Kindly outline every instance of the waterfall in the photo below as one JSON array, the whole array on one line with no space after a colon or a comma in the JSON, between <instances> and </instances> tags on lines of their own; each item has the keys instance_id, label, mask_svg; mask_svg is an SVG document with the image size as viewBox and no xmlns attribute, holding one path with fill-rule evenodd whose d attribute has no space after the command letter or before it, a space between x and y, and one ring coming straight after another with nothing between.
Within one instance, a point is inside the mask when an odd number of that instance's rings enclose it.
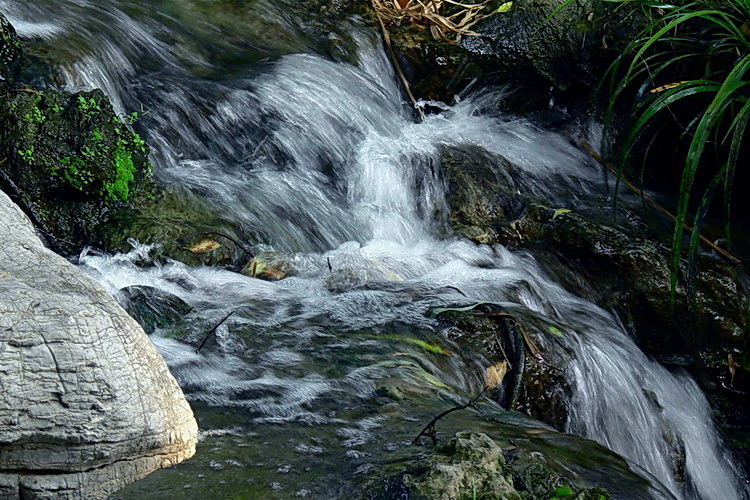
<instances>
[{"instance_id":1,"label":"waterfall","mask_svg":"<svg viewBox=\"0 0 750 500\"><path fill-rule=\"evenodd\" d=\"M28 2L0 0L0 11L8 15L22 36L36 36L65 47L66 62L59 70L68 89L103 88L120 114L144 108L142 121L161 182L195 192L246 231L284 254L296 274L278 282L265 282L217 268L186 266L178 262L143 266L149 248L137 244L129 254L107 255L84 252L79 262L116 293L121 287L146 284L176 295L196 309L195 321L214 322L231 310L237 313L216 332L216 345L197 355L190 344L159 332L152 337L190 400L204 408L226 409L235 419L222 430L260 448L280 423L295 440L295 453L318 457L333 447L360 466L377 435L394 422L389 414L370 407L373 392L392 376L393 365L410 384L420 384L415 371L426 372L440 389L466 395L480 387L475 364L455 356L440 363L402 345L395 355L389 342L402 334L396 325L406 325L433 343L447 342L424 313L432 307L458 303L493 302L536 315L551 324L565 325L565 336L547 340L543 348L566 354L566 375L571 386L568 431L596 440L649 472L680 498L749 498L749 489L720 443L706 399L688 373L672 373L642 353L613 315L570 293L549 278L530 253L443 237L445 222L434 214L446 212L445 183L439 167L442 147L470 145L504 157L522 172L524 190L568 208L602 191L600 172L562 136L497 112L504 92L493 91L470 97L419 124L403 104L396 78L376 36L355 22L345 25L355 44L356 62L291 51L268 60L255 53L241 57L229 68L220 68L207 54L188 44L171 10L151 16L147 2L73 0ZM678 484L673 470L683 454L686 484ZM324 438L304 438L319 427L331 430Z\"/></svg>"}]
</instances>

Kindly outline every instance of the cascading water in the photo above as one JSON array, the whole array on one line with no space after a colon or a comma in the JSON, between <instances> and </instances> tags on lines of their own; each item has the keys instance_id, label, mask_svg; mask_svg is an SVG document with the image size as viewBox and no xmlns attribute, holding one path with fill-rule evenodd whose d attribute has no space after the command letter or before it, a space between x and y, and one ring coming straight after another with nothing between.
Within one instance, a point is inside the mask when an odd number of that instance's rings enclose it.
<instances>
[{"instance_id":1,"label":"cascading water","mask_svg":"<svg viewBox=\"0 0 750 500\"><path fill-rule=\"evenodd\" d=\"M257 3L266 22L282 29L284 44L265 41L267 48L238 48L237 40L210 40L210 24L183 25L179 3L169 1L155 15L149 2L104 1L22 2L0 0L0 8L23 35L41 37L65 51L70 62L60 70L69 88L102 87L122 113L145 106L144 126L161 180L194 192L213 203L243 231L284 252L296 275L272 284L216 268L189 267L177 262L143 267L149 249L140 245L127 255L82 254L81 263L115 292L128 285L149 285L177 295L196 309L181 341L160 331L152 337L208 430L203 432L212 469L251 467L244 482L265 470L255 488L322 497L341 496L351 475L363 474L378 458L374 446L392 450L414 431L394 430L409 423L417 431L430 409L411 417L408 401L383 406L373 395L396 380L424 396L459 397L480 390L483 359L475 353L434 357L403 341L407 334L459 352L424 313L432 307L458 303L492 302L564 327L565 336L546 339L542 347L568 358L566 374L572 389L568 430L595 439L647 470L680 498L749 498L748 487L721 448L705 398L687 373L673 374L641 353L612 315L571 294L547 278L531 255L440 236L445 223L434 215L445 212L445 188L439 169L441 147L472 145L504 157L523 171L518 186L561 206L572 207L601 188L597 171L563 137L493 113L502 93L474 96L417 125L403 106L393 72L373 35L344 23L339 38L352 37L354 49L342 52L341 60L356 55L356 65L309 54L312 42L294 31L290 17L278 14L290 5ZM189 343L231 310L236 314L217 331L217 342L197 354ZM684 446L686 485L674 479L676 450ZM214 54L230 47L236 56L223 72ZM234 478L223 496L243 491ZM192 33L206 46L200 47L186 41ZM286 453L276 464L261 458ZM305 486L326 477L326 486ZM185 479L186 488L201 477Z\"/></svg>"}]
</instances>

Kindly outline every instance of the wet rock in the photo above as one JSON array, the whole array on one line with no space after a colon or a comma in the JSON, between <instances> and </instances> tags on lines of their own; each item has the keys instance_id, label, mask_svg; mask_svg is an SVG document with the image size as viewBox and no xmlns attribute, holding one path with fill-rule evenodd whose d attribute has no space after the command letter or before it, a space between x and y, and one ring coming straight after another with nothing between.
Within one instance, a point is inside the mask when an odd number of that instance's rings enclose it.
<instances>
[{"instance_id":1,"label":"wet rock","mask_svg":"<svg viewBox=\"0 0 750 500\"><path fill-rule=\"evenodd\" d=\"M619 53L627 39L644 21L641 15L628 7L615 10L610 4L596 0L579 0L558 11L561 2L553 0L518 1L508 12L492 14L472 28L480 36L464 36L459 45L435 41L428 30L418 31L406 25L389 27L395 51L417 98L450 101L455 96L466 92L467 88L510 83L536 90L525 94L513 104L520 111L547 111L557 100L563 102L558 112L566 114L565 106L587 97L598 83L604 71Z\"/></svg>"},{"instance_id":2,"label":"wet rock","mask_svg":"<svg viewBox=\"0 0 750 500\"><path fill-rule=\"evenodd\" d=\"M5 237L0 264L0 374L0 497L9 498L105 498L119 488L159 468L171 466L192 456L195 451L197 428L191 409L163 360L143 331L120 307L99 283L61 257L42 246L30 221L4 193L0 193L0 228Z\"/></svg>"},{"instance_id":3,"label":"wet rock","mask_svg":"<svg viewBox=\"0 0 750 500\"><path fill-rule=\"evenodd\" d=\"M169 259L177 260L191 266L201 265L227 267L239 269L247 259L249 250L243 237L237 233L232 223L207 202L186 191L171 190L162 192L152 199L140 200L128 210L111 219L104 236L105 247L119 251L129 251L130 240L154 246L150 253L151 258L158 261ZM189 249L207 237L222 245L216 250L204 253L193 253Z\"/></svg>"},{"instance_id":4,"label":"wet rock","mask_svg":"<svg viewBox=\"0 0 750 500\"><path fill-rule=\"evenodd\" d=\"M121 288L118 292L116 297L125 310L138 322L147 334L151 334L158 328L167 328L181 323L186 315L190 314L194 310L191 306L178 297L162 290L149 286L139 285Z\"/></svg>"},{"instance_id":5,"label":"wet rock","mask_svg":"<svg viewBox=\"0 0 750 500\"><path fill-rule=\"evenodd\" d=\"M694 352L702 348L745 349L745 321L749 303L741 270L711 259L701 259L694 284L696 293L695 304L689 304L686 286L678 286L676 307L673 315L670 300L671 252L663 243L650 239L648 231L634 224L635 230L622 226L611 226L593 219L592 215L554 209L526 193L523 180L513 167L501 158L495 159L482 150L445 150L442 162L450 192L448 198L450 226L454 231L479 243L529 248L543 261L551 274L569 290L596 303L602 307L615 310L646 351L654 354ZM684 265L682 277L688 275Z\"/></svg>"},{"instance_id":6,"label":"wet rock","mask_svg":"<svg viewBox=\"0 0 750 500\"><path fill-rule=\"evenodd\" d=\"M446 335L453 340L487 356L491 362L509 361L509 370L502 385L496 390L491 391L491 395L506 408L522 410L529 415L564 432L568 414L565 401L569 399L571 391L560 369L550 364L541 361L528 352L522 334L521 328L529 329L530 325L523 327L517 322L523 318L516 319L501 311L499 307L491 304L481 304L469 311L446 311L437 316L441 323L449 326ZM562 364L562 360L554 360L556 364Z\"/></svg>"},{"instance_id":7,"label":"wet rock","mask_svg":"<svg viewBox=\"0 0 750 500\"><path fill-rule=\"evenodd\" d=\"M242 269L241 273L248 276L270 281L277 281L294 274L294 269L292 264L289 259L276 252L263 252L255 257Z\"/></svg>"},{"instance_id":8,"label":"wet rock","mask_svg":"<svg viewBox=\"0 0 750 500\"><path fill-rule=\"evenodd\" d=\"M46 88L35 88L27 82L36 75L16 72L21 60L25 69L40 64L36 57L24 54L11 26L1 17L0 22L0 49L2 64L0 71L4 79L0 89L0 160L0 187L22 207L55 250L68 254L78 253L84 244L102 246L107 224L141 198L152 196L158 191L150 180L151 165L148 160L148 146L132 126L138 116L120 117L115 114L109 101L100 90L72 93Z\"/></svg>"},{"instance_id":9,"label":"wet rock","mask_svg":"<svg viewBox=\"0 0 750 500\"><path fill-rule=\"evenodd\" d=\"M116 116L107 98L98 90L73 94L54 90L19 89L5 91L0 102L0 121L4 124L0 139L0 156L7 159L0 176L3 188L26 210L51 238L54 248L68 252L78 251L83 244L101 244L105 224L134 197L139 189L148 185L147 179L150 171L147 146L141 137L132 129L127 121Z\"/></svg>"},{"instance_id":10,"label":"wet rock","mask_svg":"<svg viewBox=\"0 0 750 500\"><path fill-rule=\"evenodd\" d=\"M458 432L445 443L384 467L387 477L370 483L363 497L373 500L382 500L395 498L456 499L468 498L517 499L553 498L557 495L580 499L621 498L672 498L661 485L651 483L633 471L624 460L596 443L576 436L557 433L540 424L516 414L499 415L492 430L485 432Z\"/></svg>"},{"instance_id":11,"label":"wet rock","mask_svg":"<svg viewBox=\"0 0 750 500\"><path fill-rule=\"evenodd\" d=\"M21 43L16 34L14 28L0 12L0 88L14 79L18 71L18 65L21 58Z\"/></svg>"},{"instance_id":12,"label":"wet rock","mask_svg":"<svg viewBox=\"0 0 750 500\"><path fill-rule=\"evenodd\" d=\"M742 457L747 457L749 448L746 433L733 431L748 422L747 398L750 391L730 387L728 354L733 353L739 380L747 380L747 351L748 347L747 312L750 304L747 293L748 279L743 270L707 257L701 257L694 282L695 300L690 302L684 278L688 267L683 263L674 308L671 302L671 253L669 248L634 215L617 227L596 219L596 214L553 209L540 200L517 193L524 180L514 176L511 166L507 175L496 171L505 164L480 151L474 156L471 150L445 152L444 171L451 190L448 200L450 213L447 218L454 232L479 243L521 247L533 252L548 274L570 291L616 313L644 351L673 366L675 356L695 374L716 409L721 409L718 424L738 439L730 443ZM527 370L529 377L523 382L533 406L522 400L524 411L556 427L565 420L558 410L564 410L555 397L545 398L549 387L553 396L564 389L543 374Z\"/></svg>"},{"instance_id":13,"label":"wet rock","mask_svg":"<svg viewBox=\"0 0 750 500\"><path fill-rule=\"evenodd\" d=\"M413 490L421 497L438 500L450 500L474 495L492 498L515 499L521 500L522 496L513 486L512 475L504 470L505 462L502 449L487 435L478 433L459 433L444 445L437 448L434 453L419 466L426 470L420 474L404 474L403 483L409 490Z\"/></svg>"}]
</instances>

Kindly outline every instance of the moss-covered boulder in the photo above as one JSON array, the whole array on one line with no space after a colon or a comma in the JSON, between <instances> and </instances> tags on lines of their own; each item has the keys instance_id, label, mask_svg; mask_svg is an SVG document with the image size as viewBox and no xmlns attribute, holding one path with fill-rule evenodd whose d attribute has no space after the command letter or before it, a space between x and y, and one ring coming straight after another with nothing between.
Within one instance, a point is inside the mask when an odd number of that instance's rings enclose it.
<instances>
[{"instance_id":1,"label":"moss-covered boulder","mask_svg":"<svg viewBox=\"0 0 750 500\"><path fill-rule=\"evenodd\" d=\"M651 483L632 470L625 460L598 444L577 436L560 434L515 414L508 414L497 419L493 430L485 432L457 432L448 441L422 453L405 458L385 467L384 472L391 473L385 478L370 483L363 497L371 500L410 499L538 499L569 498L592 500L602 500L610 498L670 498L662 485Z\"/></svg>"},{"instance_id":2,"label":"moss-covered boulder","mask_svg":"<svg viewBox=\"0 0 750 500\"><path fill-rule=\"evenodd\" d=\"M0 120L4 125L0 143L0 155L7 159L1 170L5 186L28 212L32 213L54 240L49 242L56 247L76 246L82 242L96 244L100 242L104 224L112 214L134 198L135 192L149 176L148 148L144 140L131 128L130 123L115 114L109 101L100 90L72 94L51 89L42 91L24 88L7 90L0 105Z\"/></svg>"}]
</instances>

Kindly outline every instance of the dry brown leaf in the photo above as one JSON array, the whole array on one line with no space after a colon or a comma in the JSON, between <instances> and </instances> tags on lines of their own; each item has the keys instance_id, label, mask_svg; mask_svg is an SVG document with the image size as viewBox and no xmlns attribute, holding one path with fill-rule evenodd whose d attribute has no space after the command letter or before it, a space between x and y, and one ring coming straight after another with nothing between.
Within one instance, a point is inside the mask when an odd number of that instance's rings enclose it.
<instances>
[{"instance_id":1,"label":"dry brown leaf","mask_svg":"<svg viewBox=\"0 0 750 500\"><path fill-rule=\"evenodd\" d=\"M208 253L217 249L221 247L222 245L215 241L210 239L205 239L192 246L187 248L188 251L195 254L203 254Z\"/></svg>"},{"instance_id":2,"label":"dry brown leaf","mask_svg":"<svg viewBox=\"0 0 750 500\"><path fill-rule=\"evenodd\" d=\"M508 370L508 364L505 360L489 367L485 370L484 375L485 384L488 388L492 389L496 388L501 385L504 378Z\"/></svg>"},{"instance_id":3,"label":"dry brown leaf","mask_svg":"<svg viewBox=\"0 0 750 500\"><path fill-rule=\"evenodd\" d=\"M737 363L734 361L733 356L730 352L728 355L728 366L731 377L730 380L730 387L732 387L736 374L737 367Z\"/></svg>"},{"instance_id":4,"label":"dry brown leaf","mask_svg":"<svg viewBox=\"0 0 750 500\"><path fill-rule=\"evenodd\" d=\"M669 90L678 86L685 83L688 83L688 81L678 81L680 82L675 82L663 85L653 89L648 92L652 94L659 93L660 93L664 91Z\"/></svg>"}]
</instances>

